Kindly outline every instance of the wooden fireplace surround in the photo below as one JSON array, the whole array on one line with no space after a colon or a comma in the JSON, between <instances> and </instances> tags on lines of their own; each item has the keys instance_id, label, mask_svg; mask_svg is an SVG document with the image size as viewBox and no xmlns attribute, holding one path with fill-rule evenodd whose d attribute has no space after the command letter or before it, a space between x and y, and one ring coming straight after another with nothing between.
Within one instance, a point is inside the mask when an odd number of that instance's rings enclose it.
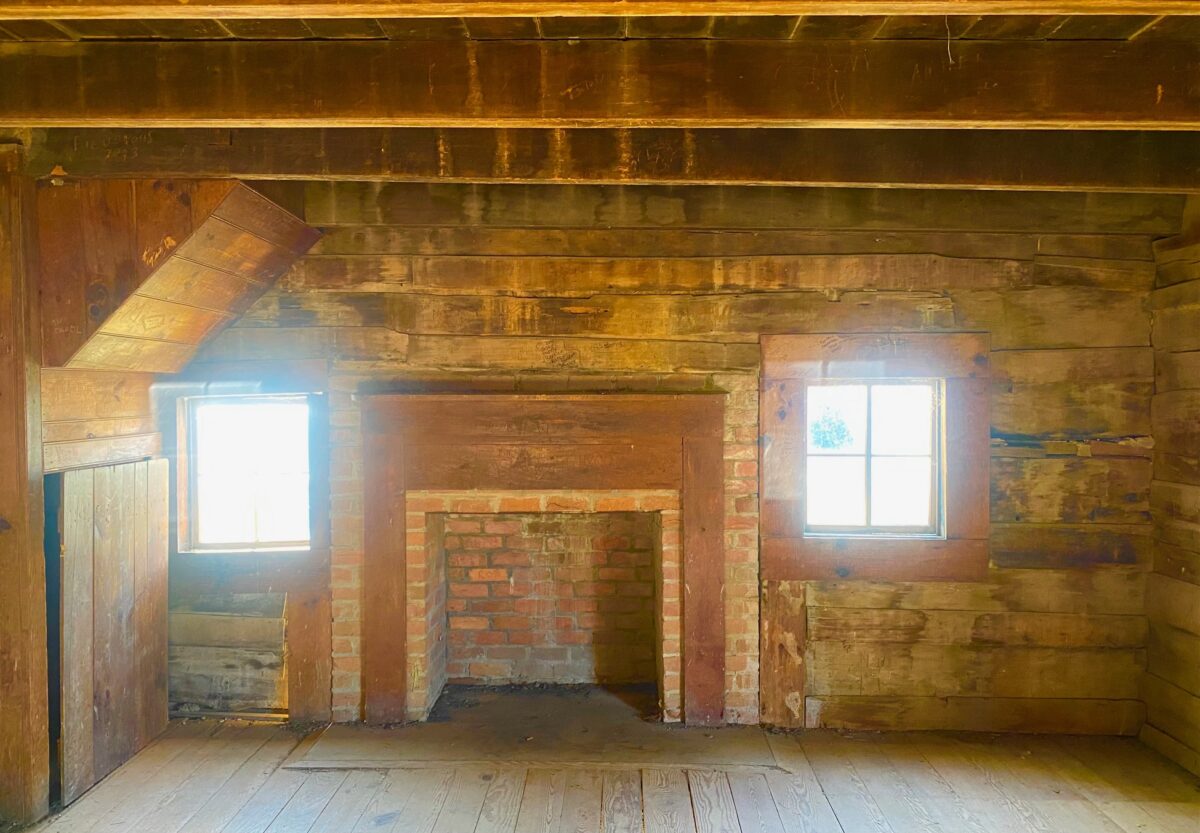
<instances>
[{"instance_id":1,"label":"wooden fireplace surround","mask_svg":"<svg viewBox=\"0 0 1200 833\"><path fill-rule=\"evenodd\" d=\"M723 722L725 644L724 585L724 534L723 395L592 394L532 395L456 394L386 394L363 397L364 484L364 526L362 679L365 719L371 723L400 722L405 716L407 617L405 601L406 490L616 490L671 489L680 494L683 578L683 715L685 722L708 726Z\"/></svg>"}]
</instances>

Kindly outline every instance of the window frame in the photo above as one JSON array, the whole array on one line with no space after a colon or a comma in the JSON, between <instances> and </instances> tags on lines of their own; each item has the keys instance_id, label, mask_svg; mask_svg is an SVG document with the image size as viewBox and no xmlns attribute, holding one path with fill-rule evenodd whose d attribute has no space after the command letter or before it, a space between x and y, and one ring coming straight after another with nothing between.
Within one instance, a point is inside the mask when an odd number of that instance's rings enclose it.
<instances>
[{"instance_id":1,"label":"window frame","mask_svg":"<svg viewBox=\"0 0 1200 833\"><path fill-rule=\"evenodd\" d=\"M316 403L312 394L278 392L232 392L228 393L206 393L179 397L178 404L179 465L177 505L177 552L191 555L267 554L288 553L306 554L312 551L319 536L314 499L316 495L314 461ZM198 514L196 409L199 405L218 400L236 400L249 403L290 401L304 403L308 409L307 453L308 457L308 501L309 535L306 541L294 541L201 543L197 537Z\"/></svg>"},{"instance_id":2,"label":"window frame","mask_svg":"<svg viewBox=\"0 0 1200 833\"><path fill-rule=\"evenodd\" d=\"M803 469L796 475L808 480L808 462L812 457L849 458L863 458L865 468L865 486L864 499L866 523L860 526L815 525L810 523L805 510L804 536L835 538L885 538L928 540L944 540L946 536L945 523L945 379L932 377L885 377L881 378L826 378L810 380L805 384L804 397L812 387L862 385L867 387L866 432L863 454L818 454L805 447ZM877 387L895 387L904 385L919 385L931 387L933 394L933 412L930 461L931 474L930 509L931 523L921 527L875 525L871 523L872 461L877 458L922 457L926 455L898 455L876 454L872 452L872 390Z\"/></svg>"},{"instance_id":3,"label":"window frame","mask_svg":"<svg viewBox=\"0 0 1200 833\"><path fill-rule=\"evenodd\" d=\"M759 508L760 576L763 580L822 581L853 579L892 581L978 581L986 578L989 567L990 504L990 341L987 333L870 332L866 333L823 333L762 336L759 411ZM806 534L806 393L809 382L931 377L944 380L944 444L943 463L944 537L889 536L874 534Z\"/></svg>"}]
</instances>

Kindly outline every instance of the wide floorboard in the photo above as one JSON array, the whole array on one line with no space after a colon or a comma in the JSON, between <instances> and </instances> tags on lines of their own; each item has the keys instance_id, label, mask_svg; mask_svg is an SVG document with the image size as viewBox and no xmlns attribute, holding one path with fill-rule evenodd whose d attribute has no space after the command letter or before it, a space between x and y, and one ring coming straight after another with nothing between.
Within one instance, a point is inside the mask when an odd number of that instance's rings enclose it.
<instances>
[{"instance_id":1,"label":"wide floorboard","mask_svg":"<svg viewBox=\"0 0 1200 833\"><path fill-rule=\"evenodd\" d=\"M941 733L845 734L826 732L768 736L775 765L763 767L689 769L683 766L629 767L563 763L544 766L488 765L322 769L289 767L313 741L283 726L234 720L191 720L174 722L164 735L63 812L36 827L39 833L352 833L367 831L415 833L901 833L1196 833L1200 830L1200 781L1132 739L974 735Z\"/></svg>"}]
</instances>

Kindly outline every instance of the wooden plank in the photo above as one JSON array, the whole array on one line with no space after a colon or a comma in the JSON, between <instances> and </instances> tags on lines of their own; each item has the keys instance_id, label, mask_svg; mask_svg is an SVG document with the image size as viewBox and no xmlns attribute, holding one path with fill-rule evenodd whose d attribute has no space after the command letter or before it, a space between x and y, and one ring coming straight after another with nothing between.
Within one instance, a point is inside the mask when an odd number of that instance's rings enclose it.
<instances>
[{"instance_id":1,"label":"wooden plank","mask_svg":"<svg viewBox=\"0 0 1200 833\"><path fill-rule=\"evenodd\" d=\"M526 778L526 769L500 769L493 777L484 798L474 833L511 833L515 828L522 801ZM606 774L606 788L608 783Z\"/></svg>"},{"instance_id":2,"label":"wooden plank","mask_svg":"<svg viewBox=\"0 0 1200 833\"><path fill-rule=\"evenodd\" d=\"M353 292L407 292L417 290L502 293L536 290L560 297L585 297L599 293L638 294L801 290L839 287L881 290L940 290L949 285L979 288L1023 286L1031 284L1030 264L986 255L962 261L936 254L822 254L723 256L704 257L700 252L690 257L664 252L662 257L608 256L547 256L534 251L522 256L500 254L452 257L397 255L322 255L304 259L281 283L289 289L335 290ZM697 245L718 246L704 235L681 233L681 237L693 237ZM728 248L750 248L749 244L734 238ZM586 244L591 234L568 235ZM629 231L634 246L643 235ZM564 239L563 248L573 244Z\"/></svg>"},{"instance_id":3,"label":"wooden plank","mask_svg":"<svg viewBox=\"0 0 1200 833\"><path fill-rule=\"evenodd\" d=\"M645 833L696 833L696 825L692 809L687 778L684 770L672 769L643 769L642 774L642 789L645 817Z\"/></svg>"},{"instance_id":4,"label":"wooden plank","mask_svg":"<svg viewBox=\"0 0 1200 833\"><path fill-rule=\"evenodd\" d=\"M641 774L635 770L605 771L603 778L603 813L605 833L643 833L643 816Z\"/></svg>"},{"instance_id":5,"label":"wooden plank","mask_svg":"<svg viewBox=\"0 0 1200 833\"><path fill-rule=\"evenodd\" d=\"M161 452L161 434L156 433L136 434L113 437L48 443L43 446L44 471L51 472L113 464L148 458Z\"/></svg>"},{"instance_id":6,"label":"wooden plank","mask_svg":"<svg viewBox=\"0 0 1200 833\"><path fill-rule=\"evenodd\" d=\"M301 786L283 807L267 829L267 833L306 833L321 814L348 776L347 771L323 771L309 774Z\"/></svg>"},{"instance_id":7,"label":"wooden plank","mask_svg":"<svg viewBox=\"0 0 1200 833\"><path fill-rule=\"evenodd\" d=\"M211 142L211 131L190 129L166 131L132 127L80 131L56 128L37 135L26 161L26 173L43 178L58 168L77 176L376 179L391 181L558 182L667 184L840 185L886 184L890 187L970 186L996 188L1152 192L1181 192L1200 188L1200 157L1187 133L1082 131L1029 133L1016 137L1009 131L914 130L883 134L841 129L723 129L713 130L645 129L636 131L517 128L492 129L377 128L321 129L229 129L221 143Z\"/></svg>"},{"instance_id":8,"label":"wooden plank","mask_svg":"<svg viewBox=\"0 0 1200 833\"><path fill-rule=\"evenodd\" d=\"M966 696L1026 698L1138 699L1138 681L1145 664L1145 651L1137 648L1118 649L968 645L858 643L810 641L807 654L808 666L807 695L812 696L898 696L945 697Z\"/></svg>"},{"instance_id":9,"label":"wooden plank","mask_svg":"<svg viewBox=\"0 0 1200 833\"><path fill-rule=\"evenodd\" d=\"M1004 732L1038 732L1076 734L1127 735L1135 734L1144 719L1145 707L1140 700L1103 700L1036 698L862 696L814 697L807 698L808 726L815 728L834 728L876 731L899 730L950 730Z\"/></svg>"},{"instance_id":10,"label":"wooden plank","mask_svg":"<svg viewBox=\"0 0 1200 833\"><path fill-rule=\"evenodd\" d=\"M1102 648L1136 648L1146 646L1147 628L1141 617L1122 615L1092 615L1049 613L984 613L972 611L862 609L814 607L808 610L807 623L809 638L814 641L911 644L922 642L944 645L991 645Z\"/></svg>"},{"instance_id":11,"label":"wooden plank","mask_svg":"<svg viewBox=\"0 0 1200 833\"><path fill-rule=\"evenodd\" d=\"M558 822L558 831L599 831L602 827L602 796L603 776L599 770L575 768L569 771L566 782L562 808ZM447 833L456 828L445 828Z\"/></svg>"},{"instance_id":12,"label":"wooden plank","mask_svg":"<svg viewBox=\"0 0 1200 833\"><path fill-rule=\"evenodd\" d=\"M904 230L998 232L1171 235L1179 231L1183 199L1167 195L1083 194L1059 193L1026 194L963 190L909 191L902 189L686 186L554 185L309 182L306 186L305 213L307 222L317 226L371 225L542 229L595 228L601 216L604 227L685 230L804 230L811 233L833 229L894 232Z\"/></svg>"},{"instance_id":13,"label":"wooden plank","mask_svg":"<svg viewBox=\"0 0 1200 833\"><path fill-rule=\"evenodd\" d=\"M100 468L95 471L94 607L95 615L94 646L95 776L102 777L127 760L136 750L135 726L136 708L134 642L132 620L135 601L130 529L133 510L131 464Z\"/></svg>"},{"instance_id":14,"label":"wooden plank","mask_svg":"<svg viewBox=\"0 0 1200 833\"><path fill-rule=\"evenodd\" d=\"M680 485L680 452L679 448L640 439L635 441L583 444L499 444L443 445L411 444L406 447L406 479L411 489L532 489L544 487L548 471L554 472L558 489L678 489Z\"/></svg>"},{"instance_id":15,"label":"wooden plank","mask_svg":"<svg viewBox=\"0 0 1200 833\"><path fill-rule=\"evenodd\" d=\"M840 582L836 581L814 582L806 588L808 604L817 607L881 608L917 610L939 609L996 612L1014 611L1138 615L1144 615L1143 598L1147 582L1146 573L1139 567L1099 567L1092 570L1006 569L992 571L987 582Z\"/></svg>"},{"instance_id":16,"label":"wooden plank","mask_svg":"<svg viewBox=\"0 0 1200 833\"><path fill-rule=\"evenodd\" d=\"M0 42L0 108L11 121L34 126L514 126L677 127L702 126L930 126L1185 129L1199 126L1200 96L1188 85L1198 52L1186 42L1111 43L1102 53L1087 42L960 41L950 56L939 41L821 41L818 46L781 41L618 40L438 42L433 41L89 42L74 45ZM189 82L208 71L229 80L218 88ZM78 91L76 96L52 100L34 93L50 87ZM854 92L833 97L815 93L838 81ZM1163 86L1176 94L1152 100L1138 92ZM338 95L352 79L360 82L361 96ZM267 74L278 81L263 86L238 80ZM162 70L150 79L133 68L154 64ZM512 84L513 77L541 78L538 84ZM807 79L804 84L778 85L779 77ZM572 89L572 96L552 94L555 89Z\"/></svg>"},{"instance_id":17,"label":"wooden plank","mask_svg":"<svg viewBox=\"0 0 1200 833\"><path fill-rule=\"evenodd\" d=\"M669 437L682 434L719 437L722 427L694 405L695 395L637 395L607 394L603 396L559 394L542 396L493 394L485 397L475 395L432 394L372 399L374 418L382 425L392 420L408 442L446 444L453 441L494 444L517 443L562 444L586 444L590 442L611 442L613 438ZM513 408L520 405L520 420L513 420Z\"/></svg>"},{"instance_id":18,"label":"wooden plank","mask_svg":"<svg viewBox=\"0 0 1200 833\"><path fill-rule=\"evenodd\" d=\"M196 353L197 349L195 345L96 333L72 357L67 366L79 369L106 369L127 370L140 373L174 373L182 369Z\"/></svg>"},{"instance_id":19,"label":"wooden plank","mask_svg":"<svg viewBox=\"0 0 1200 833\"><path fill-rule=\"evenodd\" d=\"M729 772L728 778L742 830L762 831L760 833L786 833L765 776L759 773Z\"/></svg>"},{"instance_id":20,"label":"wooden plank","mask_svg":"<svg viewBox=\"0 0 1200 833\"><path fill-rule=\"evenodd\" d=\"M408 831L415 833L432 833L438 817L445 806L455 780L455 773L453 769L424 769L414 777L417 783L410 798L396 819L394 829Z\"/></svg>"},{"instance_id":21,"label":"wooden plank","mask_svg":"<svg viewBox=\"0 0 1200 833\"><path fill-rule=\"evenodd\" d=\"M764 535L761 548L763 578L796 581L829 580L839 579L858 580L928 581L945 580L979 581L987 577L989 561L987 540L895 540L830 539Z\"/></svg>"},{"instance_id":22,"label":"wooden plank","mask_svg":"<svg viewBox=\"0 0 1200 833\"><path fill-rule=\"evenodd\" d=\"M1078 523L1082 522L1127 523L1149 522L1150 504L1150 466L1147 460L1111 458L1062 458L998 458L992 460L992 520L1009 523Z\"/></svg>"},{"instance_id":23,"label":"wooden plank","mask_svg":"<svg viewBox=\"0 0 1200 833\"><path fill-rule=\"evenodd\" d=\"M163 18L171 21L214 17L274 19L300 17L323 19L385 17L395 12L394 5L376 0L260 0L256 2L231 4L222 0L202 0L183 6L161 0L127 0L115 3L75 0L69 3L38 0L6 0L0 7L0 18L54 19L69 11L71 17L87 19L132 18ZM755 15L893 15L903 12L915 15L1013 14L1018 15L1068 15L1185 14L1193 9L1185 0L987 0L767 0L751 0ZM636 15L705 15L746 12L746 3L730 5L719 0L690 0L683 5L677 0L639 0L634 4L602 0L566 2L562 0L487 0L449 5L439 0L424 0L405 5L404 13L415 18L431 18L464 13L483 18L529 16L595 17Z\"/></svg>"},{"instance_id":24,"label":"wooden plank","mask_svg":"<svg viewBox=\"0 0 1200 833\"><path fill-rule=\"evenodd\" d=\"M1082 568L1102 564L1149 564L1152 559L1152 542L1149 530L1144 525L1074 524L1070 525L1024 524L992 524L990 546L992 564L999 567L1030 568Z\"/></svg>"},{"instance_id":25,"label":"wooden plank","mask_svg":"<svg viewBox=\"0 0 1200 833\"><path fill-rule=\"evenodd\" d=\"M723 440L696 437L683 437L681 503L681 536L683 548L683 706L685 722L695 725L722 724L725 681L725 624L723 615L715 615L711 605L724 598L724 508L725 502ZM723 403L718 402L715 414L718 421L723 417Z\"/></svg>"},{"instance_id":26,"label":"wooden plank","mask_svg":"<svg viewBox=\"0 0 1200 833\"><path fill-rule=\"evenodd\" d=\"M64 805L72 802L94 783L93 648L93 558L94 488L92 470L65 473L62 480L62 507L61 530L63 543L61 597L72 601L62 607L61 688L62 731L61 738L62 795Z\"/></svg>"},{"instance_id":27,"label":"wooden plank","mask_svg":"<svg viewBox=\"0 0 1200 833\"><path fill-rule=\"evenodd\" d=\"M406 669L407 624L405 598L406 576L403 568L406 549L406 522L403 498L406 488L404 451L393 446L383 434L364 433L364 483L373 484L366 492L364 512L363 614L362 657L362 684L365 720L376 723L398 722L405 719L407 682ZM364 409L364 425L371 418L369 406Z\"/></svg>"},{"instance_id":28,"label":"wooden plank","mask_svg":"<svg viewBox=\"0 0 1200 833\"><path fill-rule=\"evenodd\" d=\"M59 422L43 422L43 440L46 445L58 442L69 442L153 433L156 426L151 416L124 417L87 420L71 420Z\"/></svg>"},{"instance_id":29,"label":"wooden plank","mask_svg":"<svg viewBox=\"0 0 1200 833\"><path fill-rule=\"evenodd\" d=\"M698 833L741 833L742 828L739 822L732 794L725 773L720 771L689 771L687 775L690 790L694 816Z\"/></svg>"},{"instance_id":30,"label":"wooden plank","mask_svg":"<svg viewBox=\"0 0 1200 833\"><path fill-rule=\"evenodd\" d=\"M309 829L308 833L345 833L353 828L384 783L386 773L372 770L350 771L341 785Z\"/></svg>"},{"instance_id":31,"label":"wooden plank","mask_svg":"<svg viewBox=\"0 0 1200 833\"><path fill-rule=\"evenodd\" d=\"M760 704L762 722L769 725L802 728L804 724L804 689L806 674L804 654L807 643L807 617L803 583L765 579L763 583L761 599Z\"/></svg>"},{"instance_id":32,"label":"wooden plank","mask_svg":"<svg viewBox=\"0 0 1200 833\"><path fill-rule=\"evenodd\" d=\"M975 258L1031 261L1037 253L1154 262L1150 239L1136 234L971 233L927 231L771 230L636 228L529 228L377 225L331 227L305 258L306 265L327 259L337 264L341 258L349 271L359 262L382 283L406 279L406 273L393 270L379 276L392 256L409 256L412 264L430 269L445 256L454 256L478 275L503 268L504 264L525 257L560 258L579 257L619 259L710 258L793 257L824 256L832 260L830 268L821 270L816 259L807 272L850 273L883 274L889 270L873 265L873 255L919 255L946 258ZM924 268L938 268L931 259ZM907 270L911 277L923 270ZM282 284L293 286L290 276Z\"/></svg>"},{"instance_id":33,"label":"wooden plank","mask_svg":"<svg viewBox=\"0 0 1200 833\"><path fill-rule=\"evenodd\" d=\"M282 649L247 648L243 647L171 645L168 652L168 671L171 709L182 712L209 709L228 712L283 711L288 709L287 685L288 681Z\"/></svg>"},{"instance_id":34,"label":"wooden plank","mask_svg":"<svg viewBox=\"0 0 1200 833\"><path fill-rule=\"evenodd\" d=\"M93 420L103 418L137 417L151 414L150 388L154 380L153 375L103 371L82 371L51 368L43 368L41 372L41 385L43 409L42 417L45 422L72 420Z\"/></svg>"},{"instance_id":35,"label":"wooden plank","mask_svg":"<svg viewBox=\"0 0 1200 833\"><path fill-rule=\"evenodd\" d=\"M138 636L142 646L143 658L139 670L147 684L149 700L143 703L143 736L149 739L158 735L167 728L168 696L168 634L167 611L170 506L169 497L170 463L165 459L154 459L146 464L148 481L146 497L147 519L147 565L149 573L140 579L142 590L139 618L142 629Z\"/></svg>"},{"instance_id":36,"label":"wooden plank","mask_svg":"<svg viewBox=\"0 0 1200 833\"><path fill-rule=\"evenodd\" d=\"M289 592L287 600L287 699L289 719L296 722L316 722L329 720L332 706L332 603L330 591L326 588L308 592Z\"/></svg>"}]
</instances>

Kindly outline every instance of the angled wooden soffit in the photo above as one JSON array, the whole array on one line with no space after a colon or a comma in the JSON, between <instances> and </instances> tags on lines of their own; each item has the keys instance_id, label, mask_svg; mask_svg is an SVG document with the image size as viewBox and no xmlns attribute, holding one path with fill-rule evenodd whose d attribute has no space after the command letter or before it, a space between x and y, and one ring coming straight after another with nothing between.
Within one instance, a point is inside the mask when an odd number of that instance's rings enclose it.
<instances>
[{"instance_id":1,"label":"angled wooden soffit","mask_svg":"<svg viewBox=\"0 0 1200 833\"><path fill-rule=\"evenodd\" d=\"M148 274L87 337L62 365L68 368L170 373L181 371L205 343L244 312L320 238L320 232L244 184L234 181L205 184L215 207L177 238L166 231L158 246L138 252Z\"/></svg>"}]
</instances>

